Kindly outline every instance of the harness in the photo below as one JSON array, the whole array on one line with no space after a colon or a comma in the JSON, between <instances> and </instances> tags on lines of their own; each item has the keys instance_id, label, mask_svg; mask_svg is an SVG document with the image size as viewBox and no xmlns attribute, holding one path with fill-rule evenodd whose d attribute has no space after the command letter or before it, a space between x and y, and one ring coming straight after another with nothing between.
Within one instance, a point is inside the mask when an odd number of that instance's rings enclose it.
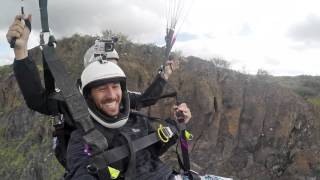
<instances>
[{"instance_id":1,"label":"harness","mask_svg":"<svg viewBox=\"0 0 320 180\"><path fill-rule=\"evenodd\" d=\"M131 140L129 136L125 133L120 131L120 134L126 139L127 143L117 147L101 152L97 154L94 154L89 151L86 153L92 158L92 162L87 168L89 172L94 175L98 175L100 179L108 179L112 178L116 179L120 172L116 176L111 173L119 170L109 165L119 161L125 158L129 157L130 158L125 175L126 179L134 179L135 175L135 164L136 166L135 156L137 152L147 148L158 142L163 141L161 142L165 143L169 142L163 139L168 139L168 140L174 136L178 136L178 132L176 128L171 128L168 126L164 126L160 125L155 132L134 140ZM147 117L145 115L135 112L131 112L131 115ZM107 139L113 139L109 137L113 135L104 134L109 138ZM150 120L149 118L146 120Z\"/></svg>"}]
</instances>

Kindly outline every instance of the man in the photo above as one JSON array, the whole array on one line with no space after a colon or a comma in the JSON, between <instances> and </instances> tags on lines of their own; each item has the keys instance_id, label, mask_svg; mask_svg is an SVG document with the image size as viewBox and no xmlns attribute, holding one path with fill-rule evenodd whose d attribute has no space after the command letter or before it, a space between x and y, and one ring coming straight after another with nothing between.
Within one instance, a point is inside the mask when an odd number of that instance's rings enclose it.
<instances>
[{"instance_id":1,"label":"man","mask_svg":"<svg viewBox=\"0 0 320 180\"><path fill-rule=\"evenodd\" d=\"M89 108L89 112L98 130L104 133L110 143L109 148L117 147L125 144L130 141L140 138L153 132L148 120L144 117L130 113L130 106L129 97L126 88L126 77L123 72L116 64L102 60L90 63L84 70L81 76L81 86L80 88ZM17 16L14 22L10 27L7 36L9 42L16 37L14 52L15 53L14 70L15 75L20 88L28 106L43 114L52 115L63 114L66 106L65 102L50 98L46 95L42 86L36 66L28 56L27 46L30 30L25 27L24 21L20 21L21 16ZM113 168L119 169L120 173L119 178L129 178L130 172L134 172L133 179L168 179L172 172L171 168L161 162L158 157L171 145L175 142L176 138L171 138L169 143L165 144L159 142L147 148L137 152L134 165L129 167L130 161L126 158L112 164ZM97 175L88 173L87 166L90 160L90 155L83 152L90 150L85 143L82 137L82 131L79 129L72 132L70 143L68 144L67 161L69 173L67 175L67 179L97 179ZM190 120L191 116L190 109L184 104L175 107L175 112L179 112L181 120L186 123ZM174 121L168 120L169 124L175 129ZM31 15L24 19L31 21Z\"/></svg>"},{"instance_id":2,"label":"man","mask_svg":"<svg viewBox=\"0 0 320 180\"><path fill-rule=\"evenodd\" d=\"M89 108L89 113L96 122L96 128L105 134L111 147L115 148L127 143L127 141L133 141L143 137L154 132L153 128L151 127L147 118L134 114L130 114L129 109L129 99L126 87L126 77L122 70L116 64L102 60L93 62L85 68L81 76L81 80L82 84L81 89ZM130 162L129 157L109 165L120 172L118 178L145 179L169 179L173 172L172 169L160 161L159 156L166 151L169 147L175 143L177 136L173 136L167 144L160 141L136 153L135 163L134 167L129 166ZM70 172L65 179L98 179L97 174L89 174L87 168L90 163L90 153L88 153L88 147L82 138L83 132L79 129L72 132L68 148L67 157L67 162ZM186 124L192 116L189 109L184 102L183 104L174 107L176 112L181 112L183 115L183 120ZM176 128L173 120L167 120L167 122L172 129ZM134 175L126 173L131 172L131 168L134 168Z\"/></svg>"},{"instance_id":3,"label":"man","mask_svg":"<svg viewBox=\"0 0 320 180\"><path fill-rule=\"evenodd\" d=\"M27 105L31 109L46 115L63 117L64 127L63 132L53 133L58 137L54 139L56 143L54 146L55 154L59 162L66 168L66 159L65 157L66 149L70 133L74 128L73 122L65 103L62 99L57 99L46 91L42 86L38 70L35 64L28 55L27 44L30 32L30 30L25 25L25 21L21 21L22 15L17 15L7 34L7 38L10 43L13 38L16 38L14 53L15 53L14 70L15 75L20 88ZM144 93L129 92L130 104L130 108L138 110L143 107L149 106L155 104L159 98L168 79L173 70L177 69L178 65L177 61L169 61L163 70L156 77L152 84L148 87ZM90 62L96 59L95 55L106 55L108 61L116 63L119 61L119 57L116 51L108 52L102 52L98 54L93 50L93 47L88 49L84 57L84 65L87 66ZM31 22L31 14L24 20Z\"/></svg>"}]
</instances>

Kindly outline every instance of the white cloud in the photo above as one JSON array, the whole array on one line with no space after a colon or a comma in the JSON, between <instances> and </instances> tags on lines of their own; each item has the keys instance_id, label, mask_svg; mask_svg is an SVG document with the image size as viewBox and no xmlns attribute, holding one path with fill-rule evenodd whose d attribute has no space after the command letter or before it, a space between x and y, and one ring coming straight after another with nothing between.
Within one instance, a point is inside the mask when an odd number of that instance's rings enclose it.
<instances>
[{"instance_id":1,"label":"white cloud","mask_svg":"<svg viewBox=\"0 0 320 180\"><path fill-rule=\"evenodd\" d=\"M288 36L297 41L303 42L305 46L312 47L314 47L316 44L319 48L320 42L320 16L318 16L311 14L306 19L306 20L293 26L289 29Z\"/></svg>"},{"instance_id":2,"label":"white cloud","mask_svg":"<svg viewBox=\"0 0 320 180\"><path fill-rule=\"evenodd\" d=\"M310 14L314 17L320 17L319 7L320 3L316 0L284 0L280 1L276 0L244 0L240 1L234 0L219 1L215 0L187 0L194 3L180 31L182 41L176 43L174 49L183 50L185 55L193 55L208 59L214 56L220 56L232 62L232 67L239 70L245 69L251 73L256 73L258 69L262 68L276 75L292 75L305 74L320 75L315 67L319 67L320 49L320 44L314 42L307 44L305 39L318 39L318 26L310 20ZM133 1L125 0L110 0L106 1L96 0L89 1L81 0L49 0L49 9L50 25L57 37L68 36L76 32L83 34L98 34L103 30L110 29L116 32L121 32L128 35L131 40L142 43L164 43L165 23L165 0L137 0ZM19 11L18 1L7 0L3 5L0 11L4 20L0 22L0 35L3 36L15 13ZM33 12L34 30L31 39L30 46L37 44L38 39L37 35L40 28L38 6L36 1L26 2L26 12ZM0 39L2 44L5 39Z\"/></svg>"}]
</instances>

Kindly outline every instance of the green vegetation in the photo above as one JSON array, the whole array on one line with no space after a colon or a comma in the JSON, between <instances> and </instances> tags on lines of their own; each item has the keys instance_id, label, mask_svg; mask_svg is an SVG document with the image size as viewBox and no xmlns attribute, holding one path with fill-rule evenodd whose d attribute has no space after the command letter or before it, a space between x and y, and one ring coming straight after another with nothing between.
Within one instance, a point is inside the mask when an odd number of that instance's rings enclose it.
<instances>
[{"instance_id":1,"label":"green vegetation","mask_svg":"<svg viewBox=\"0 0 320 180\"><path fill-rule=\"evenodd\" d=\"M290 76L277 77L269 78L268 80L273 83L277 83L282 86L283 86L292 90L299 95L307 99L310 98L320 98L320 77L318 76L313 76L301 75L303 76L288 77Z\"/></svg>"},{"instance_id":2,"label":"green vegetation","mask_svg":"<svg viewBox=\"0 0 320 180\"><path fill-rule=\"evenodd\" d=\"M7 75L11 72L12 72L12 66L10 65L3 65L5 66L0 66L0 78L1 78Z\"/></svg>"},{"instance_id":3,"label":"green vegetation","mask_svg":"<svg viewBox=\"0 0 320 180\"><path fill-rule=\"evenodd\" d=\"M307 101L312 104L318 107L320 107L320 98L308 98Z\"/></svg>"},{"instance_id":4,"label":"green vegetation","mask_svg":"<svg viewBox=\"0 0 320 180\"><path fill-rule=\"evenodd\" d=\"M63 176L64 170L58 163L51 149L51 136L43 136L43 139L41 138L43 133L43 128L49 127L49 123L43 123L43 120L39 120L37 124L39 128L34 128L26 133L19 138L8 137L8 128L2 127L0 129L0 174L1 179L22 179L29 174L34 174L41 173L41 177L46 177L46 179L53 180L59 179ZM44 169L41 167L47 167Z\"/></svg>"},{"instance_id":5,"label":"green vegetation","mask_svg":"<svg viewBox=\"0 0 320 180\"><path fill-rule=\"evenodd\" d=\"M13 174L16 176L20 176L21 175L24 168L27 164L27 160L24 153L19 149L19 145L28 140L29 136L27 136L24 138L20 140L21 139L13 140L7 140L2 136L1 135L0 144L0 159L2 168L0 168L0 176L3 177L8 177L8 175Z\"/></svg>"}]
</instances>

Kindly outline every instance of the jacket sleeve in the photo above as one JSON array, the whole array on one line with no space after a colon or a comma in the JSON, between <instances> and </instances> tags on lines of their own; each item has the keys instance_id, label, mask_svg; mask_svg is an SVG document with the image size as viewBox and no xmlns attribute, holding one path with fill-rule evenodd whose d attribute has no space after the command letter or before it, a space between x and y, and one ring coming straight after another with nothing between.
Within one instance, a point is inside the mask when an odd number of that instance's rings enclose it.
<instances>
[{"instance_id":1,"label":"jacket sleeve","mask_svg":"<svg viewBox=\"0 0 320 180\"><path fill-rule=\"evenodd\" d=\"M137 110L141 108L139 102L140 97L141 99L141 94L140 92L128 91L128 93L130 101L130 107L131 109L135 109Z\"/></svg>"},{"instance_id":2,"label":"jacket sleeve","mask_svg":"<svg viewBox=\"0 0 320 180\"><path fill-rule=\"evenodd\" d=\"M86 167L89 165L89 161L90 157L89 155L85 153L85 143L82 137L81 131L79 129L72 132L68 145L67 152L67 162L68 172L65 179L70 180L97 180L98 178L90 174L89 173Z\"/></svg>"},{"instance_id":3,"label":"jacket sleeve","mask_svg":"<svg viewBox=\"0 0 320 180\"><path fill-rule=\"evenodd\" d=\"M26 59L20 60L14 60L13 69L16 79L26 103L29 108L43 114L50 115L55 115L59 113L59 104L58 100L50 99L44 88L42 87L40 78L38 70L34 62L28 56Z\"/></svg>"},{"instance_id":4,"label":"jacket sleeve","mask_svg":"<svg viewBox=\"0 0 320 180\"><path fill-rule=\"evenodd\" d=\"M142 94L131 92L129 92L130 101L131 105L131 108L135 109L139 109L145 107L153 105L158 101L161 95L166 84L166 80L163 78L162 78L160 74L158 74L151 84Z\"/></svg>"}]
</instances>

